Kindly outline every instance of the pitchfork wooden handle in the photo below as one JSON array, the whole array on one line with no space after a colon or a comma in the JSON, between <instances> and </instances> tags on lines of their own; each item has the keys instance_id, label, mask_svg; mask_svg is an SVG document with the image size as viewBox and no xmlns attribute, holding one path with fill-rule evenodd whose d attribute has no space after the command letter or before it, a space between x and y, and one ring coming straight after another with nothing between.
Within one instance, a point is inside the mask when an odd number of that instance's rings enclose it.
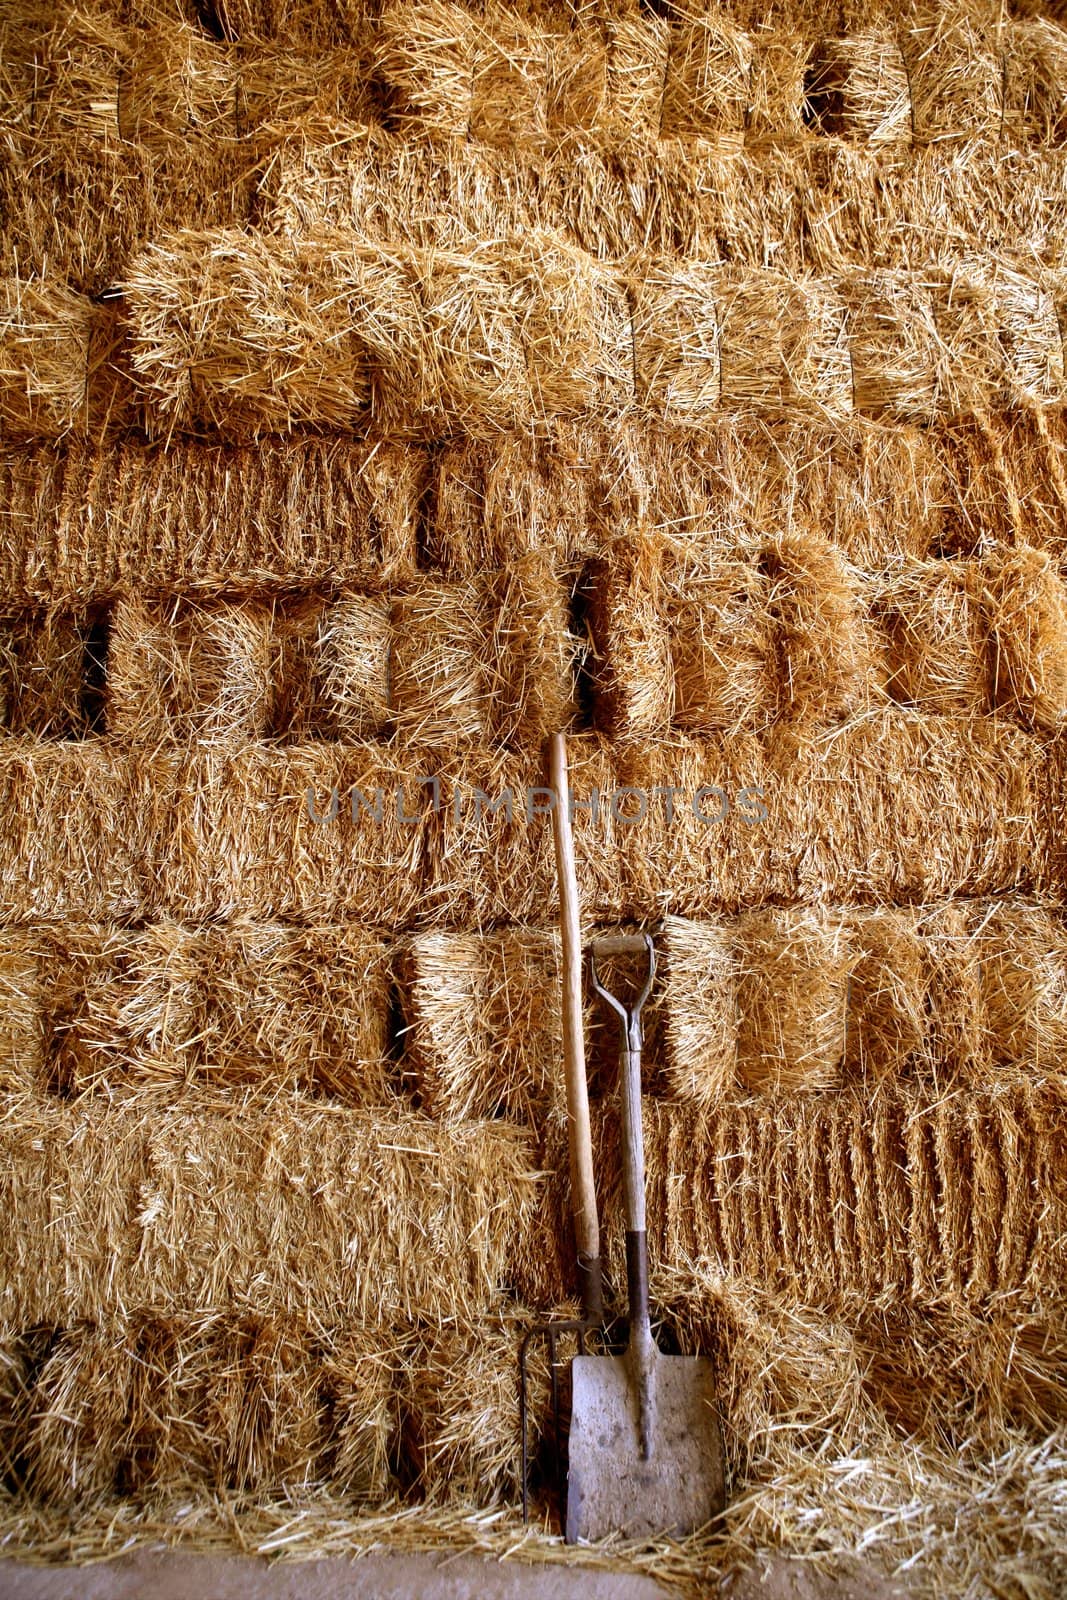
<instances>
[{"instance_id":1,"label":"pitchfork wooden handle","mask_svg":"<svg viewBox=\"0 0 1067 1600\"><path fill-rule=\"evenodd\" d=\"M567 753L563 734L552 735L549 746L549 781L556 798L552 821L560 900L563 1041L574 1227L585 1315L596 1322L602 1317L602 1298L599 1229L594 1181L584 1038L582 951L579 901L570 810Z\"/></svg>"}]
</instances>

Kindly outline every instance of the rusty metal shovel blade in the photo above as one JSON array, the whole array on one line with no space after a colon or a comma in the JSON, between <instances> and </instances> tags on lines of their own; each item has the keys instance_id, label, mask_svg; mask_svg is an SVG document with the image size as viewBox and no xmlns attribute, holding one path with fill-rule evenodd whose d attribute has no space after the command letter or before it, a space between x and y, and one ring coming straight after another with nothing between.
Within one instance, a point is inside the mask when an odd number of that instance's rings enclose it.
<instances>
[{"instance_id":1,"label":"rusty metal shovel blade","mask_svg":"<svg viewBox=\"0 0 1067 1600\"><path fill-rule=\"evenodd\" d=\"M711 1523L724 1509L726 1495L722 1435L716 1406L713 1364L708 1358L665 1355L656 1350L651 1359L652 1406L646 1459L642 1449L641 1422L631 1357L578 1356L572 1363L572 1411L569 1437L566 1536L568 1542L596 1541L618 1532L631 1539L664 1534L683 1536Z\"/></svg>"}]
</instances>

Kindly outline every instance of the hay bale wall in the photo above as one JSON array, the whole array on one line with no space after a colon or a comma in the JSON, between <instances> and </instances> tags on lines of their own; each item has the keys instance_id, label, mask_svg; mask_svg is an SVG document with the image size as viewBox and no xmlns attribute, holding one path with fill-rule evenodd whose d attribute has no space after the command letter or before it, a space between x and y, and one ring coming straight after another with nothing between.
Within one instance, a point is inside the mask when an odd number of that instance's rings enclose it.
<instances>
[{"instance_id":1,"label":"hay bale wall","mask_svg":"<svg viewBox=\"0 0 1067 1600\"><path fill-rule=\"evenodd\" d=\"M149 0L21 7L0 22L0 1185L0 1536L7 1551L86 1558L150 1536L312 1553L415 1538L514 1549L519 1482L515 1358L522 1333L545 1312L575 1309L546 734L568 731L583 930L655 929L661 967L646 1017L644 1092L654 1313L672 1347L715 1357L732 1485L725 1543L682 1545L669 1571L704 1588L734 1559L860 1553L929 1596L1060 1592L1062 1577L1067 901L1067 549L1065 37L1059 19L977 5L707 7L237 0L179 10ZM615 1307L623 1274L615 1023L591 1001L585 1015L599 1201ZM549 1371L534 1354L535 1516L548 1527Z\"/></svg>"}]
</instances>

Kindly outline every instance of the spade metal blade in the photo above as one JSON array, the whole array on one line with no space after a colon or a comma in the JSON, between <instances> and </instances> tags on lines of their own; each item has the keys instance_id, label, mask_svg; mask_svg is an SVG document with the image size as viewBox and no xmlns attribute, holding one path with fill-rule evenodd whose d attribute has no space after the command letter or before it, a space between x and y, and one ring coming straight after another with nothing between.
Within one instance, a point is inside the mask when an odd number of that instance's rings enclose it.
<instances>
[{"instance_id":1,"label":"spade metal blade","mask_svg":"<svg viewBox=\"0 0 1067 1600\"><path fill-rule=\"evenodd\" d=\"M722 1441L711 1360L655 1354L654 1365L654 1421L649 1459L641 1458L637 1402L630 1364L626 1357L577 1356L572 1364L572 1412L569 1436L566 1541L596 1541L616 1532L630 1539L661 1534L685 1535L711 1522L725 1507L725 1479Z\"/></svg>"}]
</instances>

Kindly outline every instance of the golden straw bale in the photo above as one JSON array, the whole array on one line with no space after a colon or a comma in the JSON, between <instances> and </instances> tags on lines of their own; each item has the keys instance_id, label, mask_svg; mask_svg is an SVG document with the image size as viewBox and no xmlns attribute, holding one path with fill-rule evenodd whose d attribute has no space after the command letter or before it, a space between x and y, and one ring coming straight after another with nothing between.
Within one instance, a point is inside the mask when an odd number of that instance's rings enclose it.
<instances>
[{"instance_id":1,"label":"golden straw bale","mask_svg":"<svg viewBox=\"0 0 1067 1600\"><path fill-rule=\"evenodd\" d=\"M469 136L492 146L540 145L545 138L548 96L549 38L536 18L528 12L513 9L494 0L487 0L480 16L472 20L473 46L473 77L471 90Z\"/></svg>"},{"instance_id":2,"label":"golden straw bale","mask_svg":"<svg viewBox=\"0 0 1067 1600\"><path fill-rule=\"evenodd\" d=\"M917 143L934 143L956 139L993 139L1000 135L1003 112L1003 67L998 32L970 14L966 5L954 2L948 5L924 4L906 18L899 37L911 87L913 137Z\"/></svg>"},{"instance_id":3,"label":"golden straw bale","mask_svg":"<svg viewBox=\"0 0 1067 1600\"><path fill-rule=\"evenodd\" d=\"M778 715L797 723L825 721L866 708L873 694L873 641L866 623L859 584L837 549L815 529L803 532L786 532L764 546L758 564L769 585L765 605L773 632L777 672L770 693L776 698Z\"/></svg>"},{"instance_id":4,"label":"golden straw bale","mask_svg":"<svg viewBox=\"0 0 1067 1600\"><path fill-rule=\"evenodd\" d=\"M0 741L0 798L6 820L0 845L0 876L5 886L3 919L134 919L141 915L146 885L145 865L151 856L151 831L138 780L123 755L100 740L39 740L10 736Z\"/></svg>"},{"instance_id":5,"label":"golden straw bale","mask_svg":"<svg viewBox=\"0 0 1067 1600\"><path fill-rule=\"evenodd\" d=\"M273 730L296 742L320 738L345 740L377 737L386 731L389 718L390 664L393 636L390 603L382 596L341 593L329 598L313 597L286 605L275 619L274 701L270 719Z\"/></svg>"},{"instance_id":6,"label":"golden straw bale","mask_svg":"<svg viewBox=\"0 0 1067 1600\"><path fill-rule=\"evenodd\" d=\"M395 397L398 414L411 405L413 387L427 423L435 432L469 425L487 417L494 432L501 427L522 427L530 419L531 395L514 301L515 295L495 242L484 247L472 246L461 256L430 250L415 259L421 315L417 385L405 382Z\"/></svg>"},{"instance_id":7,"label":"golden straw bale","mask_svg":"<svg viewBox=\"0 0 1067 1600\"><path fill-rule=\"evenodd\" d=\"M1015 139L1056 146L1062 144L1067 133L1067 35L1061 18L1059 23L1044 17L1036 16L1009 20L1005 23L1002 38L1005 78L1005 129Z\"/></svg>"},{"instance_id":8,"label":"golden straw bale","mask_svg":"<svg viewBox=\"0 0 1067 1600\"><path fill-rule=\"evenodd\" d=\"M1061 919L1040 905L1013 900L1009 901L972 902L965 910L970 934L975 943L980 977L980 1020L984 1035L982 1057L996 1068L1017 1065L1034 1077L1062 1076L1067 1059L1067 939Z\"/></svg>"},{"instance_id":9,"label":"golden straw bale","mask_svg":"<svg viewBox=\"0 0 1067 1600\"><path fill-rule=\"evenodd\" d=\"M294 49L242 51L238 59L236 134L274 152L279 141L325 120L330 123L364 121L373 115L370 79L366 52L359 48L344 48L326 53Z\"/></svg>"},{"instance_id":10,"label":"golden straw bale","mask_svg":"<svg viewBox=\"0 0 1067 1600\"><path fill-rule=\"evenodd\" d=\"M70 1017L59 1019L52 1015L53 1064L69 1091L76 1092L104 1081L111 1093L128 1084L134 1088L193 1076L197 1060L198 994L205 957L203 940L197 932L165 919L135 930L84 936L77 949L68 942L59 944L56 960L64 979L78 985Z\"/></svg>"},{"instance_id":11,"label":"golden straw bale","mask_svg":"<svg viewBox=\"0 0 1067 1600\"><path fill-rule=\"evenodd\" d=\"M717 274L715 268L698 262L678 266L662 261L642 274L635 288L633 315L634 358L638 398L669 423L704 425L717 408L720 400L719 331L716 309Z\"/></svg>"},{"instance_id":12,"label":"golden straw bale","mask_svg":"<svg viewBox=\"0 0 1067 1600\"><path fill-rule=\"evenodd\" d=\"M550 33L548 42L547 131L551 140L567 144L589 137L598 138L604 133L607 104L609 60L607 40L602 28L589 26L580 21L565 31Z\"/></svg>"},{"instance_id":13,"label":"golden straw bale","mask_svg":"<svg viewBox=\"0 0 1067 1600\"><path fill-rule=\"evenodd\" d=\"M461 583L443 584L426 583L396 599L393 610L393 645L391 663L391 691L394 723L398 731L413 744L430 747L483 737L487 730L490 709L485 671L479 649L483 641L486 618L483 586L473 579Z\"/></svg>"},{"instance_id":14,"label":"golden straw bale","mask_svg":"<svg viewBox=\"0 0 1067 1600\"><path fill-rule=\"evenodd\" d=\"M490 1505L513 1500L519 1491L518 1474L521 1452L517 1385L514 1370L515 1353L528 1321L517 1312L481 1319L472 1326L413 1330L403 1342L402 1357L400 1450L405 1471L427 1502ZM547 1395L547 1353L542 1341L535 1341L530 1362L534 1438L544 1425Z\"/></svg>"},{"instance_id":15,"label":"golden straw bale","mask_svg":"<svg viewBox=\"0 0 1067 1600\"><path fill-rule=\"evenodd\" d=\"M0 282L0 426L5 432L54 438L77 428L84 421L93 308L88 299L48 276L39 278L6 278Z\"/></svg>"},{"instance_id":16,"label":"golden straw bale","mask_svg":"<svg viewBox=\"0 0 1067 1600\"><path fill-rule=\"evenodd\" d=\"M784 797L780 783L774 791L767 782L767 759L760 739L744 732L734 736L702 739L675 737L670 743L646 742L620 748L616 763L616 789L606 810L613 826L623 875L623 913L652 919L663 913L702 919L783 894L787 880L781 834L788 810L779 815L778 805L793 808L794 796Z\"/></svg>"},{"instance_id":17,"label":"golden straw bale","mask_svg":"<svg viewBox=\"0 0 1067 1600\"><path fill-rule=\"evenodd\" d=\"M702 12L698 7L689 12L680 8L671 25L671 39L662 106L660 136L666 138L714 138L742 135L751 96L752 39L721 14Z\"/></svg>"},{"instance_id":18,"label":"golden straw bale","mask_svg":"<svg viewBox=\"0 0 1067 1600\"><path fill-rule=\"evenodd\" d=\"M31 1412L21 1450L26 1486L30 1494L43 1502L69 1506L90 1501L114 1491L122 1455L133 1366L132 1353L120 1332L82 1322L60 1333L46 1355L33 1381Z\"/></svg>"},{"instance_id":19,"label":"golden straw bale","mask_svg":"<svg viewBox=\"0 0 1067 1600\"><path fill-rule=\"evenodd\" d=\"M429 933L415 936L405 945L402 966L407 1024L406 1045L411 1057L420 1107L436 1119L452 1122L472 1118L505 1116L536 1128L550 1106L559 1110L562 1090L562 1040L559 1017L558 937L519 927L488 933Z\"/></svg>"},{"instance_id":20,"label":"golden straw bale","mask_svg":"<svg viewBox=\"0 0 1067 1600\"><path fill-rule=\"evenodd\" d=\"M230 758L206 750L191 758L182 776L176 818L166 830L163 881L164 904L174 915L196 919L245 912L257 916L316 924L343 918L382 928L408 925L424 897L426 834L434 796L427 780L437 769L433 760L420 769L411 758L372 743L311 743L280 748L253 747Z\"/></svg>"},{"instance_id":21,"label":"golden straw bale","mask_svg":"<svg viewBox=\"0 0 1067 1600\"><path fill-rule=\"evenodd\" d=\"M556 885L550 818L552 803L540 745L517 753L474 744L445 755L428 769L439 774L439 803L429 831L428 889L417 902L420 926L488 928L500 923L542 925ZM584 913L606 919L620 917L628 890L622 878L622 831L612 802L617 781L611 745L593 734L570 738L571 796L577 872Z\"/></svg>"},{"instance_id":22,"label":"golden straw bale","mask_svg":"<svg viewBox=\"0 0 1067 1600\"><path fill-rule=\"evenodd\" d=\"M42 939L29 931L5 928L0 935L0 1089L6 1095L12 1092L29 1093L40 1085L44 1064L46 1042L41 964Z\"/></svg>"},{"instance_id":23,"label":"golden straw bale","mask_svg":"<svg viewBox=\"0 0 1067 1600\"><path fill-rule=\"evenodd\" d=\"M346 1497L376 1508L393 1488L391 1464L396 1458L396 1351L388 1340L359 1328L347 1329L330 1340L321 1371L327 1404L327 1419L324 1427L327 1476Z\"/></svg>"},{"instance_id":24,"label":"golden straw bale","mask_svg":"<svg viewBox=\"0 0 1067 1600\"><path fill-rule=\"evenodd\" d=\"M741 1078L749 1089L812 1091L839 1083L845 1048L848 982L852 953L850 929L840 913L802 907L798 910L745 913L736 924L736 1001L738 1018L737 1063Z\"/></svg>"},{"instance_id":25,"label":"golden straw bale","mask_svg":"<svg viewBox=\"0 0 1067 1600\"><path fill-rule=\"evenodd\" d=\"M873 147L911 140L911 97L907 70L898 44L887 34L871 31L840 38L822 38L812 54L807 93L813 115L821 131Z\"/></svg>"},{"instance_id":26,"label":"golden straw bale","mask_svg":"<svg viewBox=\"0 0 1067 1600\"><path fill-rule=\"evenodd\" d=\"M928 955L917 912L909 907L892 907L854 913L848 921L853 956L848 976L847 1019L844 1058L845 1075L873 1085L884 1079L902 1077L925 1062L928 1052Z\"/></svg>"},{"instance_id":27,"label":"golden straw bale","mask_svg":"<svg viewBox=\"0 0 1067 1600\"><path fill-rule=\"evenodd\" d=\"M238 61L234 48L207 36L191 24L174 23L138 34L125 63L120 84L119 117L122 139L151 148L164 148L174 140L233 139L237 134Z\"/></svg>"},{"instance_id":28,"label":"golden straw bale","mask_svg":"<svg viewBox=\"0 0 1067 1600\"><path fill-rule=\"evenodd\" d=\"M762 28L753 34L749 94L745 131L746 145L777 140L790 140L802 137L806 131L806 82L810 67L810 43L802 34L789 30Z\"/></svg>"},{"instance_id":29,"label":"golden straw bale","mask_svg":"<svg viewBox=\"0 0 1067 1600\"><path fill-rule=\"evenodd\" d=\"M662 940L664 959L663 1000L666 1045L665 1078L671 1097L708 1106L728 1096L738 1084L739 960L733 925L722 921L696 923L669 916L663 921Z\"/></svg>"},{"instance_id":30,"label":"golden straw bale","mask_svg":"<svg viewBox=\"0 0 1067 1600\"><path fill-rule=\"evenodd\" d=\"M203 1427L219 1489L239 1491L306 1484L315 1477L322 1424L321 1372L308 1340L300 1336L300 1324L294 1320L267 1315L247 1317L234 1325L223 1325L213 1340L209 1358L212 1381L203 1394Z\"/></svg>"},{"instance_id":31,"label":"golden straw bale","mask_svg":"<svg viewBox=\"0 0 1067 1600\"><path fill-rule=\"evenodd\" d=\"M570 415L591 409L622 409L632 400L634 389L632 322L621 279L610 268L551 233L537 231L515 242L509 263L520 307L520 323L529 382L537 412L543 416Z\"/></svg>"},{"instance_id":32,"label":"golden straw bale","mask_svg":"<svg viewBox=\"0 0 1067 1600\"><path fill-rule=\"evenodd\" d=\"M847 274L838 285L847 306L847 327L855 410L873 418L887 421L920 422L929 420L938 405L939 341L932 294L922 281L907 274L879 270Z\"/></svg>"},{"instance_id":33,"label":"golden straw bale","mask_svg":"<svg viewBox=\"0 0 1067 1600\"><path fill-rule=\"evenodd\" d=\"M1067 713L1067 598L1056 564L1047 553L1026 548L1010 550L995 548L976 565L975 578L992 646L993 693L997 704L1040 729L1053 733L1062 727Z\"/></svg>"},{"instance_id":34,"label":"golden straw bale","mask_svg":"<svg viewBox=\"0 0 1067 1600\"><path fill-rule=\"evenodd\" d=\"M365 415L370 397L365 348L396 344L395 318L404 315L399 304L387 315L380 297L390 276L381 259L348 243L317 239L290 250L258 234L219 229L216 233L178 232L154 244L131 264L126 291L132 343L131 358L148 406L169 426L208 423L238 436L283 431L302 421L346 428Z\"/></svg>"},{"instance_id":35,"label":"golden straw bale","mask_svg":"<svg viewBox=\"0 0 1067 1600\"><path fill-rule=\"evenodd\" d=\"M907 563L874 585L872 604L884 652L888 692L894 700L930 713L974 717L992 710L990 671L983 620L976 604L973 575L967 563L937 560Z\"/></svg>"},{"instance_id":36,"label":"golden straw bale","mask_svg":"<svg viewBox=\"0 0 1067 1600\"><path fill-rule=\"evenodd\" d=\"M546 443L499 433L491 439L465 437L446 444L435 454L431 524L427 531L425 556L450 577L466 577L506 568L519 554L542 550L563 564L586 552L594 540L589 525L589 496L595 446L583 433L570 445L566 437L558 434Z\"/></svg>"},{"instance_id":37,"label":"golden straw bale","mask_svg":"<svg viewBox=\"0 0 1067 1600\"><path fill-rule=\"evenodd\" d=\"M637 12L611 12L605 22L608 45L607 83L607 116L610 135L616 140L654 141L659 137L668 61L671 44L671 29L668 21L645 10Z\"/></svg>"},{"instance_id":38,"label":"golden straw bale","mask_svg":"<svg viewBox=\"0 0 1067 1600\"><path fill-rule=\"evenodd\" d=\"M264 736L269 730L273 649L271 609L257 601L216 602L180 601L155 606L130 595L117 602L112 610L108 657L106 718L109 732L122 740L149 747L164 741L213 743L238 742Z\"/></svg>"},{"instance_id":39,"label":"golden straw bale","mask_svg":"<svg viewBox=\"0 0 1067 1600\"><path fill-rule=\"evenodd\" d=\"M670 593L666 542L656 533L639 533L614 545L610 555L594 563L590 608L595 662L595 710L598 725L617 739L657 733L671 727L675 712L675 687L668 603L681 597Z\"/></svg>"},{"instance_id":40,"label":"golden straw bale","mask_svg":"<svg viewBox=\"0 0 1067 1600\"><path fill-rule=\"evenodd\" d=\"M389 1103L388 1070L389 970L383 942L359 928L344 924L303 931L243 919L203 937L196 995L196 1071L206 1083L259 1085L269 1092L283 1092L296 1087L356 1105L379 1106Z\"/></svg>"},{"instance_id":41,"label":"golden straw bale","mask_svg":"<svg viewBox=\"0 0 1067 1600\"><path fill-rule=\"evenodd\" d=\"M374 1113L302 1102L298 1111L277 1102L236 1105L188 1089L178 1101L109 1102L102 1096L72 1107L54 1099L29 1103L0 1124L4 1158L0 1182L6 1211L19 1222L0 1235L4 1271L0 1304L9 1327L98 1315L103 1305L202 1306L260 1316L294 1314L327 1325L342 1305L351 1327L390 1329L419 1316L429 1322L484 1314L496 1306L517 1238L529 1227L537 1187L537 1153L527 1132L503 1121L442 1126L411 1112Z\"/></svg>"},{"instance_id":42,"label":"golden straw bale","mask_svg":"<svg viewBox=\"0 0 1067 1600\"><path fill-rule=\"evenodd\" d=\"M926 1006L930 1020L931 1055L937 1069L966 1084L981 1076L987 1065L979 944L974 935L974 918L966 904L950 901L924 909L920 917L919 932L926 948L927 990Z\"/></svg>"},{"instance_id":43,"label":"golden straw bale","mask_svg":"<svg viewBox=\"0 0 1067 1600\"><path fill-rule=\"evenodd\" d=\"M449 0L394 0L383 8L374 37L373 72L384 88L388 117L406 137L466 137L471 126L477 24L470 10Z\"/></svg>"},{"instance_id":44,"label":"golden straw bale","mask_svg":"<svg viewBox=\"0 0 1067 1600\"><path fill-rule=\"evenodd\" d=\"M63 148L66 154L113 151L119 143L119 79L131 36L109 5L91 3L76 5L35 4L14 6L0 36L0 125L15 146L28 154Z\"/></svg>"},{"instance_id":45,"label":"golden straw bale","mask_svg":"<svg viewBox=\"0 0 1067 1600\"><path fill-rule=\"evenodd\" d=\"M0 724L9 731L30 736L72 737L85 732L84 679L85 634L88 626L87 617L56 608L45 611L24 611L0 621Z\"/></svg>"},{"instance_id":46,"label":"golden straw bale","mask_svg":"<svg viewBox=\"0 0 1067 1600\"><path fill-rule=\"evenodd\" d=\"M1041 401L1063 395L1063 348L1054 300L1030 280L1004 270L992 275L982 262L930 278L940 343L939 403L949 413L983 410L998 399L1030 397Z\"/></svg>"},{"instance_id":47,"label":"golden straw bale","mask_svg":"<svg viewBox=\"0 0 1067 1600\"><path fill-rule=\"evenodd\" d=\"M851 371L843 305L830 285L813 280L794 282L775 272L722 269L719 280L718 310L720 333L721 396L724 405L781 412L815 413L833 418L848 415L853 408Z\"/></svg>"}]
</instances>

